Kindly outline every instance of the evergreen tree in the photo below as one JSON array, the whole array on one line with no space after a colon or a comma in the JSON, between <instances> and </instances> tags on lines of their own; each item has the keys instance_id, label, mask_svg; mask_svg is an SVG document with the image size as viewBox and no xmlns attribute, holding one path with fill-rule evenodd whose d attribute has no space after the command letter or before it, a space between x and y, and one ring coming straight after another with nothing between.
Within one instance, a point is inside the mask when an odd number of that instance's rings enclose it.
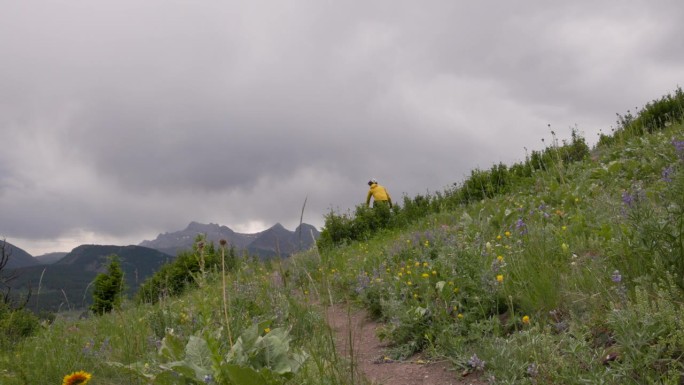
<instances>
[{"instance_id":1,"label":"evergreen tree","mask_svg":"<svg viewBox=\"0 0 684 385\"><path fill-rule=\"evenodd\" d=\"M90 308L95 314L100 315L109 312L120 305L124 290L123 272L117 255L113 255L109 257L109 263L107 267L107 272L99 274L95 279L94 284L93 299L93 303Z\"/></svg>"}]
</instances>

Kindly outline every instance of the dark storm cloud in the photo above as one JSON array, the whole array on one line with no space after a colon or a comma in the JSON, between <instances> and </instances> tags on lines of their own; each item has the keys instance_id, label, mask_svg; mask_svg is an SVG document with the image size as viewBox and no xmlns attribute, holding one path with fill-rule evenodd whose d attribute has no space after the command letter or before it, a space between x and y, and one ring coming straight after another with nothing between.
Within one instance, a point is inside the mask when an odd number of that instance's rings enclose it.
<instances>
[{"instance_id":1,"label":"dark storm cloud","mask_svg":"<svg viewBox=\"0 0 684 385\"><path fill-rule=\"evenodd\" d=\"M111 2L59 1L43 4L3 1L0 16L0 128L5 149L0 154L0 214L1 235L37 244L51 238L50 246L103 239L134 242L185 226L190 220L221 223L237 229L254 229L280 222L294 229L305 197L307 201L305 221L319 225L328 208L346 210L365 199L365 180L374 176L387 185L396 198L441 189L462 179L473 168L523 159L525 149L539 148L551 128L567 136L574 125L592 141L599 129L607 132L615 114L671 91L683 77L682 6L677 2L575 2L558 4L542 1L511 2L395 1L363 2L237 2L125 1Z\"/></svg>"}]
</instances>

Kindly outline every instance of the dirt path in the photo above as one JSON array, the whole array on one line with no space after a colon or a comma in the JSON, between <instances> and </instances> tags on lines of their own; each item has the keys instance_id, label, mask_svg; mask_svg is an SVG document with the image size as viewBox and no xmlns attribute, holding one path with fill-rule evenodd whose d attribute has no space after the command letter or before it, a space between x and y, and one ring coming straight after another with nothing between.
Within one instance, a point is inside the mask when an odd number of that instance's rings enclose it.
<instances>
[{"instance_id":1,"label":"dirt path","mask_svg":"<svg viewBox=\"0 0 684 385\"><path fill-rule=\"evenodd\" d=\"M335 334L336 342L341 355L352 359L360 373L372 384L405 385L421 384L426 385L481 385L486 383L474 377L464 377L447 362L425 363L418 358L405 361L387 361L383 359L386 346L381 343L376 334L376 329L381 325L368 319L364 311L352 311L350 314L344 305L335 305L327 309L326 314L328 322Z\"/></svg>"}]
</instances>

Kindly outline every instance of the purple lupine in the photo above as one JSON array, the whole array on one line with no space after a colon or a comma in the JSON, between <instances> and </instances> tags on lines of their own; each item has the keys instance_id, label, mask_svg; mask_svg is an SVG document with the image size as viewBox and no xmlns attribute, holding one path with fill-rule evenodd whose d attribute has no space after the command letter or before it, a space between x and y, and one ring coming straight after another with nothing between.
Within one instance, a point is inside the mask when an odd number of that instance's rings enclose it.
<instances>
[{"instance_id":1,"label":"purple lupine","mask_svg":"<svg viewBox=\"0 0 684 385\"><path fill-rule=\"evenodd\" d=\"M616 283L620 283L622 279L622 275L620 274L619 270L616 270L612 273L611 278L612 282Z\"/></svg>"},{"instance_id":2,"label":"purple lupine","mask_svg":"<svg viewBox=\"0 0 684 385\"><path fill-rule=\"evenodd\" d=\"M684 159L684 141L679 141L673 140L672 143L674 145L677 155L680 159Z\"/></svg>"},{"instance_id":3,"label":"purple lupine","mask_svg":"<svg viewBox=\"0 0 684 385\"><path fill-rule=\"evenodd\" d=\"M622 193L622 201L626 206L631 207L634 201L634 197L628 192L626 191Z\"/></svg>"},{"instance_id":4,"label":"purple lupine","mask_svg":"<svg viewBox=\"0 0 684 385\"><path fill-rule=\"evenodd\" d=\"M672 166L669 166L662 171L662 180L668 183L672 182L671 176L673 172L674 171Z\"/></svg>"},{"instance_id":5,"label":"purple lupine","mask_svg":"<svg viewBox=\"0 0 684 385\"><path fill-rule=\"evenodd\" d=\"M516 222L515 226L518 231L523 235L527 233L527 228L525 223L522 218L519 218Z\"/></svg>"},{"instance_id":6,"label":"purple lupine","mask_svg":"<svg viewBox=\"0 0 684 385\"><path fill-rule=\"evenodd\" d=\"M468 361L468 365L473 368L477 370L484 370L485 365L485 361L482 360L475 354L474 353Z\"/></svg>"}]
</instances>

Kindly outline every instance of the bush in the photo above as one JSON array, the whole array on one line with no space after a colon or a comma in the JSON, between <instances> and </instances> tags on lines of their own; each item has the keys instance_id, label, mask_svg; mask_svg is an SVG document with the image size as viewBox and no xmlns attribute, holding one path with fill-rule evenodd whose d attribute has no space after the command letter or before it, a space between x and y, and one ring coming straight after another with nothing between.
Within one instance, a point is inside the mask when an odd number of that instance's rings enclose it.
<instances>
[{"instance_id":1,"label":"bush","mask_svg":"<svg viewBox=\"0 0 684 385\"><path fill-rule=\"evenodd\" d=\"M37 331L40 325L39 320L34 314L24 309L10 309L7 304L0 302L0 334L0 348L5 349L9 349L23 339L32 335Z\"/></svg>"},{"instance_id":2,"label":"bush","mask_svg":"<svg viewBox=\"0 0 684 385\"><path fill-rule=\"evenodd\" d=\"M197 287L205 278L207 272L221 269L221 252L217 250L212 242L206 242L204 235L198 235L191 251L181 252L173 262L163 265L154 275L150 277L141 285L136 297L137 303L155 303L161 298L172 296L177 296L183 293L190 287ZM230 247L225 258L225 267L228 272L236 269L238 264L235 248Z\"/></svg>"}]
</instances>

